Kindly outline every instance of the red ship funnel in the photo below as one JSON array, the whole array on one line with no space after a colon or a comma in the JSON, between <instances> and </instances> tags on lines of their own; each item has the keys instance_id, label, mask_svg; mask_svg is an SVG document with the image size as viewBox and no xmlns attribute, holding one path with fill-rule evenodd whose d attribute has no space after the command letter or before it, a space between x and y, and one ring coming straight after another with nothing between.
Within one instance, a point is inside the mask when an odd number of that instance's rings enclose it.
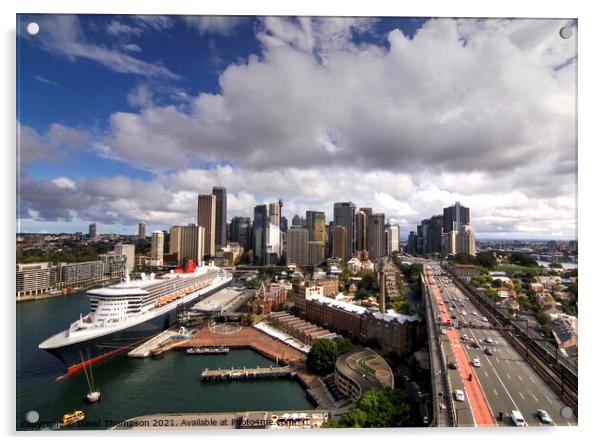
<instances>
[{"instance_id":1,"label":"red ship funnel","mask_svg":"<svg viewBox=\"0 0 602 445\"><path fill-rule=\"evenodd\" d=\"M196 267L194 260L190 259L189 259L185 267L185 272L187 273L191 273L195 271Z\"/></svg>"}]
</instances>

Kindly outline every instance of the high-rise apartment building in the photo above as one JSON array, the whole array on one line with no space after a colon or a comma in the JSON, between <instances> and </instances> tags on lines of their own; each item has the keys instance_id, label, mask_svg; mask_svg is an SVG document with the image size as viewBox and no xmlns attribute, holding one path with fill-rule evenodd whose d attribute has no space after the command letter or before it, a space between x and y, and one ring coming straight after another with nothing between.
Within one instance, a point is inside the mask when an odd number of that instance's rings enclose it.
<instances>
[{"instance_id":1,"label":"high-rise apartment building","mask_svg":"<svg viewBox=\"0 0 602 445\"><path fill-rule=\"evenodd\" d=\"M225 187L216 187L218 186L212 188L212 193L216 199L215 238L216 250L226 246L227 244L227 193Z\"/></svg>"},{"instance_id":2,"label":"high-rise apartment building","mask_svg":"<svg viewBox=\"0 0 602 445\"><path fill-rule=\"evenodd\" d=\"M306 266L308 263L308 253L309 233L307 229L297 226L292 226L287 233L287 264L294 264L298 266Z\"/></svg>"},{"instance_id":3,"label":"high-rise apartment building","mask_svg":"<svg viewBox=\"0 0 602 445\"><path fill-rule=\"evenodd\" d=\"M355 221L356 205L352 202L339 202L334 204L334 221L333 219L334 226L342 226L346 228L347 236L347 241L346 260L349 259L355 250L354 242L355 228Z\"/></svg>"},{"instance_id":4,"label":"high-rise apartment building","mask_svg":"<svg viewBox=\"0 0 602 445\"><path fill-rule=\"evenodd\" d=\"M94 223L93 223L89 225L89 238L92 240L96 240L97 236L96 228L96 224Z\"/></svg>"},{"instance_id":5,"label":"high-rise apartment building","mask_svg":"<svg viewBox=\"0 0 602 445\"><path fill-rule=\"evenodd\" d=\"M126 258L126 266L128 271L131 272L134 270L135 264L135 246L132 244L127 244L119 243L115 245L114 250L116 254L124 255Z\"/></svg>"},{"instance_id":6,"label":"high-rise apartment building","mask_svg":"<svg viewBox=\"0 0 602 445\"><path fill-rule=\"evenodd\" d=\"M198 203L197 218L198 226L203 227L205 234L203 255L214 257L216 250L216 199L215 195L198 195Z\"/></svg>"},{"instance_id":7,"label":"high-rise apartment building","mask_svg":"<svg viewBox=\"0 0 602 445\"><path fill-rule=\"evenodd\" d=\"M258 205L254 208L253 231L253 261L255 265L262 265L265 255L265 228L268 222L268 211L266 205Z\"/></svg>"},{"instance_id":8,"label":"high-rise apartment building","mask_svg":"<svg viewBox=\"0 0 602 445\"><path fill-rule=\"evenodd\" d=\"M138 225L138 238L141 239L145 239L146 235L145 234L146 224L142 222L139 222Z\"/></svg>"},{"instance_id":9,"label":"high-rise apartment building","mask_svg":"<svg viewBox=\"0 0 602 445\"><path fill-rule=\"evenodd\" d=\"M385 217L384 213L373 213L368 216L367 221L367 237L368 251L371 258L376 259L382 258L386 255L385 236Z\"/></svg>"},{"instance_id":10,"label":"high-rise apartment building","mask_svg":"<svg viewBox=\"0 0 602 445\"><path fill-rule=\"evenodd\" d=\"M204 253L205 231L204 227L200 227L193 224L179 227L178 261L183 261L191 258L198 266L203 259Z\"/></svg>"},{"instance_id":11,"label":"high-rise apartment building","mask_svg":"<svg viewBox=\"0 0 602 445\"><path fill-rule=\"evenodd\" d=\"M462 225L470 225L470 209L461 205L460 202L456 202L455 204L449 207L445 208L443 214L443 232L448 233L454 230L459 231Z\"/></svg>"},{"instance_id":12,"label":"high-rise apartment building","mask_svg":"<svg viewBox=\"0 0 602 445\"><path fill-rule=\"evenodd\" d=\"M157 230L152 232L151 247L151 253L150 266L163 266L164 238L164 232Z\"/></svg>"},{"instance_id":13,"label":"high-rise apartment building","mask_svg":"<svg viewBox=\"0 0 602 445\"><path fill-rule=\"evenodd\" d=\"M347 261L350 257L348 249L349 248L347 227L340 225L335 225L333 229L332 256L336 258L340 258L344 261Z\"/></svg>"}]
</instances>

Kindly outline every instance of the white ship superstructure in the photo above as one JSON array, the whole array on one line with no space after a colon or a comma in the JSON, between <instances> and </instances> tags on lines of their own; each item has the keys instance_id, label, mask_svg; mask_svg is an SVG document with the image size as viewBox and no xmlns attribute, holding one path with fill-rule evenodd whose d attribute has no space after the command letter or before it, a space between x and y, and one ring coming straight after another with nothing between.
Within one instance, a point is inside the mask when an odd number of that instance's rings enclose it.
<instances>
[{"instance_id":1,"label":"white ship superstructure","mask_svg":"<svg viewBox=\"0 0 602 445\"><path fill-rule=\"evenodd\" d=\"M148 275L142 274L140 279L132 280L126 278L124 282L106 287L91 290L87 292L90 303L90 312L73 322L69 328L49 338L40 344L40 348L48 350L65 362L70 369L75 358L78 364L77 356L71 357L74 352L87 352L89 356L91 350L105 354L118 349L122 349L160 330L165 329L175 322L175 313L180 306L189 306L201 297L227 285L232 279L231 274L211 264L198 266L190 273L170 273L158 278L153 274Z\"/></svg>"}]
</instances>

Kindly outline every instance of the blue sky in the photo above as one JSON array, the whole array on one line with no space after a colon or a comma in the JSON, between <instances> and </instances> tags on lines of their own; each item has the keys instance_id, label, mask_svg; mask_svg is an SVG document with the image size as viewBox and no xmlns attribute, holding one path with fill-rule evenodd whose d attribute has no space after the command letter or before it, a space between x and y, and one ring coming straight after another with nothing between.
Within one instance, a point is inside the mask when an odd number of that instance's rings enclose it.
<instances>
[{"instance_id":1,"label":"blue sky","mask_svg":"<svg viewBox=\"0 0 602 445\"><path fill-rule=\"evenodd\" d=\"M567 20L502 21L407 18L343 18L61 15L18 15L17 20L17 119L20 125L20 214L18 230L25 231L85 231L89 222L97 222L100 232L133 233L138 220L160 229L194 220L194 194L209 192L212 185L226 185L229 193L229 217L251 214L253 204L284 198L287 217L311 209L332 212L332 202L347 200L385 212L404 234L421 220L460 199L484 217L475 229L489 237L570 237L574 231L574 162L570 154L575 135L567 134L550 144L541 138L551 124L572 128L577 115L558 111L543 99L551 95L570 104L574 97L574 41L559 41L556 30ZM516 104L512 99L521 99L532 114L531 128L506 115ZM547 170L541 163L544 145L556 156L554 166ZM40 32L33 37L24 30L29 22L40 23ZM521 211L536 206L541 221ZM500 206L496 214L487 207L492 199ZM537 172L525 185L526 169ZM509 187L502 193L497 185L501 180ZM511 62L523 59L523 68Z\"/></svg>"}]
</instances>

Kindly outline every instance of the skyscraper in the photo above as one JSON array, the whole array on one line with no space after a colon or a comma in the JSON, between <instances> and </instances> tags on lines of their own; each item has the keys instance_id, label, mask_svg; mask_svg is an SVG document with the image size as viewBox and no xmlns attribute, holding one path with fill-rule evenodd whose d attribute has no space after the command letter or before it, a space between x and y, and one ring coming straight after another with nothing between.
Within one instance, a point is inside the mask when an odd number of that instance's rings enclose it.
<instances>
[{"instance_id":1,"label":"skyscraper","mask_svg":"<svg viewBox=\"0 0 602 445\"><path fill-rule=\"evenodd\" d=\"M325 214L323 211L319 211L308 210L306 213L306 225L309 232L310 241L318 241L326 244L326 227Z\"/></svg>"},{"instance_id":2,"label":"skyscraper","mask_svg":"<svg viewBox=\"0 0 602 445\"><path fill-rule=\"evenodd\" d=\"M181 261L188 259L192 259L198 265L202 261L204 254L205 229L194 224L190 224L187 226L180 226L180 236L178 260Z\"/></svg>"},{"instance_id":3,"label":"skyscraper","mask_svg":"<svg viewBox=\"0 0 602 445\"><path fill-rule=\"evenodd\" d=\"M308 263L308 251L309 233L307 229L297 226L292 226L287 233L287 264L294 264L298 266L306 266Z\"/></svg>"},{"instance_id":4,"label":"skyscraper","mask_svg":"<svg viewBox=\"0 0 602 445\"><path fill-rule=\"evenodd\" d=\"M442 234L442 252L446 255L457 255L457 237L458 231L452 231L450 232Z\"/></svg>"},{"instance_id":5,"label":"skyscraper","mask_svg":"<svg viewBox=\"0 0 602 445\"><path fill-rule=\"evenodd\" d=\"M265 229L265 257L263 261L263 265L274 265L278 264L281 254L281 235L280 228L279 224L273 224L271 217L267 222Z\"/></svg>"},{"instance_id":6,"label":"skyscraper","mask_svg":"<svg viewBox=\"0 0 602 445\"><path fill-rule=\"evenodd\" d=\"M219 249L227 245L227 195L225 187L217 187L213 187L212 193L216 199L216 212L215 235L215 239L216 249Z\"/></svg>"},{"instance_id":7,"label":"skyscraper","mask_svg":"<svg viewBox=\"0 0 602 445\"><path fill-rule=\"evenodd\" d=\"M436 215L425 221L426 223L426 237L424 241L424 253L437 253L442 251L443 218L443 215Z\"/></svg>"},{"instance_id":8,"label":"skyscraper","mask_svg":"<svg viewBox=\"0 0 602 445\"><path fill-rule=\"evenodd\" d=\"M254 264L261 265L264 259L265 243L264 231L268 220L268 213L266 205L258 205L254 208L253 231L253 252Z\"/></svg>"},{"instance_id":9,"label":"skyscraper","mask_svg":"<svg viewBox=\"0 0 602 445\"><path fill-rule=\"evenodd\" d=\"M205 228L204 250L202 255L206 256L215 256L216 222L216 197L213 195L198 195L198 207L197 216L198 226Z\"/></svg>"},{"instance_id":10,"label":"skyscraper","mask_svg":"<svg viewBox=\"0 0 602 445\"><path fill-rule=\"evenodd\" d=\"M346 228L347 236L347 259L352 255L355 250L354 246L355 224L356 205L352 202L339 202L334 204L334 226L343 226Z\"/></svg>"},{"instance_id":11,"label":"skyscraper","mask_svg":"<svg viewBox=\"0 0 602 445\"><path fill-rule=\"evenodd\" d=\"M367 237L368 251L371 258L376 259L381 258L386 255L385 236L385 215L382 213L374 213L367 216Z\"/></svg>"},{"instance_id":12,"label":"skyscraper","mask_svg":"<svg viewBox=\"0 0 602 445\"><path fill-rule=\"evenodd\" d=\"M386 229L386 254L389 255L393 252L399 251L399 227L396 225L388 225Z\"/></svg>"},{"instance_id":13,"label":"skyscraper","mask_svg":"<svg viewBox=\"0 0 602 445\"><path fill-rule=\"evenodd\" d=\"M169 251L169 255L176 254L177 256L177 261L181 261L182 259L180 252L181 234L182 226L173 226L170 228Z\"/></svg>"},{"instance_id":14,"label":"skyscraper","mask_svg":"<svg viewBox=\"0 0 602 445\"><path fill-rule=\"evenodd\" d=\"M456 202L455 204L449 207L444 208L443 217L443 232L447 233L453 230L459 231L462 225L470 225L470 209L461 205L460 202Z\"/></svg>"},{"instance_id":15,"label":"skyscraper","mask_svg":"<svg viewBox=\"0 0 602 445\"><path fill-rule=\"evenodd\" d=\"M316 265L320 263L324 258L324 254L325 246L323 242L317 241L308 241L308 265Z\"/></svg>"},{"instance_id":16,"label":"skyscraper","mask_svg":"<svg viewBox=\"0 0 602 445\"><path fill-rule=\"evenodd\" d=\"M232 218L231 226L232 236L232 241L236 242L243 248L245 252L252 248L252 243L251 236L252 228L251 219L248 217L241 217L237 216L237 217Z\"/></svg>"},{"instance_id":17,"label":"skyscraper","mask_svg":"<svg viewBox=\"0 0 602 445\"><path fill-rule=\"evenodd\" d=\"M164 233L158 230L152 231L151 248L151 258L150 262L151 266L163 266L164 238Z\"/></svg>"},{"instance_id":18,"label":"skyscraper","mask_svg":"<svg viewBox=\"0 0 602 445\"><path fill-rule=\"evenodd\" d=\"M358 251L367 250L367 216L361 208L355 215L355 250Z\"/></svg>"},{"instance_id":19,"label":"skyscraper","mask_svg":"<svg viewBox=\"0 0 602 445\"><path fill-rule=\"evenodd\" d=\"M457 235L457 253L465 253L474 256L476 255L476 241L474 233L470 225L464 224L466 225L462 225Z\"/></svg>"},{"instance_id":20,"label":"skyscraper","mask_svg":"<svg viewBox=\"0 0 602 445\"><path fill-rule=\"evenodd\" d=\"M277 201L277 203L270 203L269 206L269 220L271 224L280 226L280 205Z\"/></svg>"},{"instance_id":21,"label":"skyscraper","mask_svg":"<svg viewBox=\"0 0 602 445\"><path fill-rule=\"evenodd\" d=\"M145 231L146 227L145 223L141 222L139 222L138 225L138 238L141 239L145 239Z\"/></svg>"},{"instance_id":22,"label":"skyscraper","mask_svg":"<svg viewBox=\"0 0 602 445\"><path fill-rule=\"evenodd\" d=\"M94 223L93 223L89 225L89 238L92 240L96 240L97 236L96 228L96 224Z\"/></svg>"},{"instance_id":23,"label":"skyscraper","mask_svg":"<svg viewBox=\"0 0 602 445\"><path fill-rule=\"evenodd\" d=\"M348 242L348 232L346 227L342 225L335 225L333 228L332 256L336 258L340 258L344 261L347 261L351 256L348 250L349 243Z\"/></svg>"},{"instance_id":24,"label":"skyscraper","mask_svg":"<svg viewBox=\"0 0 602 445\"><path fill-rule=\"evenodd\" d=\"M286 233L288 230L288 221L286 217L282 216L281 215L280 222L280 228L281 232Z\"/></svg>"}]
</instances>

